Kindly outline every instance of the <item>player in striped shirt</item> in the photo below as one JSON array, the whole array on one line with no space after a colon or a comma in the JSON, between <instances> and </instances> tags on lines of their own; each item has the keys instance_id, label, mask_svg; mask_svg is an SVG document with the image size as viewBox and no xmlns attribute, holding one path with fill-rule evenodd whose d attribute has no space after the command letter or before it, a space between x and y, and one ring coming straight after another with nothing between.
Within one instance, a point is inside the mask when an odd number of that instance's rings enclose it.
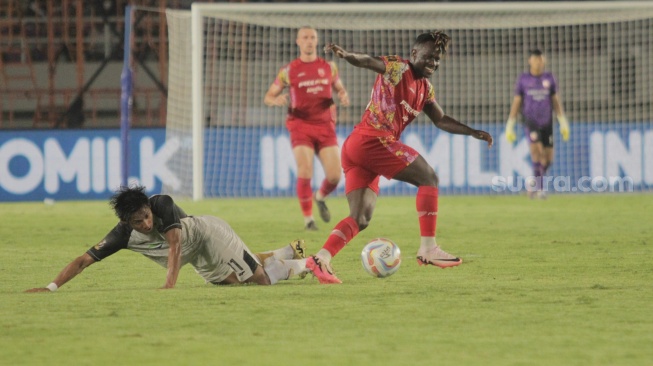
<instances>
[{"instance_id":1,"label":"player in striped shirt","mask_svg":"<svg viewBox=\"0 0 653 366\"><path fill-rule=\"evenodd\" d=\"M469 135L487 142L490 148L494 139L486 132L473 129L446 115L436 101L434 88L428 79L438 70L441 57L445 54L450 37L443 32L438 31L421 34L417 37L408 60L395 56L373 57L366 54L350 52L335 44L328 45L324 50L331 51L354 66L368 69L378 73L372 92L371 99L360 122L344 143L342 149L342 164L345 174L346 192L351 214L337 224L318 253L307 259L307 266L322 283L342 283L334 274L330 264L331 260L354 236L367 227L372 217L379 191L379 176L409 183L417 187L416 207L419 218L421 241L417 254L417 260L420 265L432 265L444 268L459 265L463 260L442 250L436 243L435 235L438 200L438 178L434 170L419 153L399 140L404 130L423 110L436 127L451 133Z\"/></svg>"},{"instance_id":2,"label":"player in striped shirt","mask_svg":"<svg viewBox=\"0 0 653 366\"><path fill-rule=\"evenodd\" d=\"M330 213L324 200L337 186L341 178L340 153L335 129L336 117L336 109L333 98L333 90L337 95L341 106L348 106L350 102L347 92L340 78L335 64L317 56L318 35L315 29L307 25L298 30L296 42L300 51L299 57L283 67L265 95L264 101L267 106L288 106L286 125L289 132L294 156L297 166L297 195L304 218L305 230L317 230L312 211L313 199L316 203L322 219L326 222L330 222ZM316 153L326 174L319 190L313 194L311 183L314 157ZM289 94L282 92L288 87Z\"/></svg>"}]
</instances>

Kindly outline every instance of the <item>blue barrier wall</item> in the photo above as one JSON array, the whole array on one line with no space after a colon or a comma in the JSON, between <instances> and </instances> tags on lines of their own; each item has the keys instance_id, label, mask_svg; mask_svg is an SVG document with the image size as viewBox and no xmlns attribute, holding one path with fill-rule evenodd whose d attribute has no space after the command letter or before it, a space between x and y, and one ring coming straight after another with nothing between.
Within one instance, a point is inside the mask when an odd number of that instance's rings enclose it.
<instances>
[{"instance_id":1,"label":"blue barrier wall","mask_svg":"<svg viewBox=\"0 0 653 366\"><path fill-rule=\"evenodd\" d=\"M120 130L94 130L0 131L0 201L31 201L51 198L56 200L105 199L120 185ZM555 134L555 162L549 172L548 190L558 192L648 191L653 187L653 125L637 123L618 123L614 124L576 123L572 125L570 141L563 143ZM495 145L491 150L473 138L445 133L430 125L413 123L404 133L402 140L418 150L438 172L442 194L514 194L522 191L524 179L531 174L527 140L523 136L514 144L508 144L503 137L503 124L484 126L495 138ZM296 169L287 132L284 127L264 128L251 127L212 129L206 130L205 157L205 197L258 197L295 195ZM166 141L164 129L138 129L130 131L130 181L146 185L150 194L159 193L163 184L176 188L191 175L180 167L171 166L173 158L183 144L173 139ZM414 194L415 188L403 183L381 179L381 195ZM321 166L316 162L313 184L317 189L323 177ZM341 144L351 130L350 126L337 127ZM336 192L343 194L344 181Z\"/></svg>"},{"instance_id":2,"label":"blue barrier wall","mask_svg":"<svg viewBox=\"0 0 653 366\"><path fill-rule=\"evenodd\" d=\"M121 154L120 130L50 130L28 131L0 131L0 201L30 201L48 198L58 200L101 199L109 197L121 183ZM163 146L165 142L165 129L135 129L131 131L129 164L130 179L146 185L150 193L159 193L162 182L171 176L165 164L169 152Z\"/></svg>"},{"instance_id":3,"label":"blue barrier wall","mask_svg":"<svg viewBox=\"0 0 653 366\"><path fill-rule=\"evenodd\" d=\"M550 177L546 187L551 191L572 192L637 191L653 188L653 126L649 123L614 123L609 125L594 123L574 123L571 129L571 139L563 143L556 131L555 137L555 161L548 173ZM480 194L517 193L522 191L524 179L532 175L528 142L522 133L515 145L505 142L502 124L493 124L482 127L495 137L495 146L488 150L484 143L470 137L448 134L431 125L414 123L407 128L402 137L403 141L420 152L435 169L440 179L440 189L443 194ZM205 195L209 197L242 196L294 196L296 171L288 135L284 127L270 128L222 128L207 131L205 170ZM390 195L413 194L416 189L406 183L381 179L381 193ZM324 176L320 165L316 161L313 184L316 189ZM351 130L351 126L337 128L340 144ZM336 192L343 193L343 181Z\"/></svg>"}]
</instances>

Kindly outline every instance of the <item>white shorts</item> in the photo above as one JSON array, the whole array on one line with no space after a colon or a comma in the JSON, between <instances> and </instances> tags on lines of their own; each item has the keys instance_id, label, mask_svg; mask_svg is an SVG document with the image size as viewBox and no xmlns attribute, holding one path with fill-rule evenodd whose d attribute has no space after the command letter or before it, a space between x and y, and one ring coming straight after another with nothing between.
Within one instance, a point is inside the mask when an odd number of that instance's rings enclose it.
<instances>
[{"instance_id":1,"label":"white shorts","mask_svg":"<svg viewBox=\"0 0 653 366\"><path fill-rule=\"evenodd\" d=\"M260 263L257 256L252 253L242 240L234 231L226 221L213 216L195 216L188 221L189 226L194 226L189 232L197 236L191 240L199 240L200 244L198 250L189 262L194 268L196 272L208 282L217 284L223 281L233 272L241 283L251 277Z\"/></svg>"}]
</instances>

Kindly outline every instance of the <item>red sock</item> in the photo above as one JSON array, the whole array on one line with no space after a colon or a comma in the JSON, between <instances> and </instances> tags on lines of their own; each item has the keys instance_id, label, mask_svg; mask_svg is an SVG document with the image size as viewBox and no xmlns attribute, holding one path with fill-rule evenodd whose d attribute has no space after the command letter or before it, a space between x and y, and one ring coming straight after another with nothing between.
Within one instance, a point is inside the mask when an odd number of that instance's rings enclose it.
<instances>
[{"instance_id":1,"label":"red sock","mask_svg":"<svg viewBox=\"0 0 653 366\"><path fill-rule=\"evenodd\" d=\"M435 237L438 205L438 188L429 186L419 186L416 199L416 206L419 218L420 232L421 236L426 237Z\"/></svg>"},{"instance_id":2,"label":"red sock","mask_svg":"<svg viewBox=\"0 0 653 366\"><path fill-rule=\"evenodd\" d=\"M327 196L336 189L337 185L338 184L334 184L330 183L327 179L324 179L321 186L319 190L319 192L322 197L326 197Z\"/></svg>"},{"instance_id":3,"label":"red sock","mask_svg":"<svg viewBox=\"0 0 653 366\"><path fill-rule=\"evenodd\" d=\"M312 215L312 195L311 180L306 178L297 178L297 196L299 200L302 212L305 217Z\"/></svg>"},{"instance_id":4,"label":"red sock","mask_svg":"<svg viewBox=\"0 0 653 366\"><path fill-rule=\"evenodd\" d=\"M355 220L351 217L347 217L337 224L329 236L323 247L323 248L330 252L333 257L354 237L359 233L359 227Z\"/></svg>"}]
</instances>

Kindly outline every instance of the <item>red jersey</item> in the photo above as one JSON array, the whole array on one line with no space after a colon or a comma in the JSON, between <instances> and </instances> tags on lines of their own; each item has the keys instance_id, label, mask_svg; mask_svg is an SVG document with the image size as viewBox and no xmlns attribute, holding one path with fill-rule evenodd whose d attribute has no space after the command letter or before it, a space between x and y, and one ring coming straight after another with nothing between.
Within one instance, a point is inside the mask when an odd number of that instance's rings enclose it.
<instances>
[{"instance_id":1,"label":"red jersey","mask_svg":"<svg viewBox=\"0 0 653 366\"><path fill-rule=\"evenodd\" d=\"M332 86L339 80L338 71L335 63L319 58L312 62L303 62L298 58L281 68L273 84L282 88L289 87L290 93L290 104L288 110L287 122L298 121L314 124L335 123L335 107L332 95Z\"/></svg>"},{"instance_id":2,"label":"red jersey","mask_svg":"<svg viewBox=\"0 0 653 366\"><path fill-rule=\"evenodd\" d=\"M382 59L386 66L385 73L377 76L372 92L371 99L368 105L360 123L355 126L354 132L365 135L376 136L393 136L398 140L405 127L413 121L423 109L426 104L436 102L434 88L427 78L417 78L408 61L402 59L398 56L383 56Z\"/></svg>"}]
</instances>

